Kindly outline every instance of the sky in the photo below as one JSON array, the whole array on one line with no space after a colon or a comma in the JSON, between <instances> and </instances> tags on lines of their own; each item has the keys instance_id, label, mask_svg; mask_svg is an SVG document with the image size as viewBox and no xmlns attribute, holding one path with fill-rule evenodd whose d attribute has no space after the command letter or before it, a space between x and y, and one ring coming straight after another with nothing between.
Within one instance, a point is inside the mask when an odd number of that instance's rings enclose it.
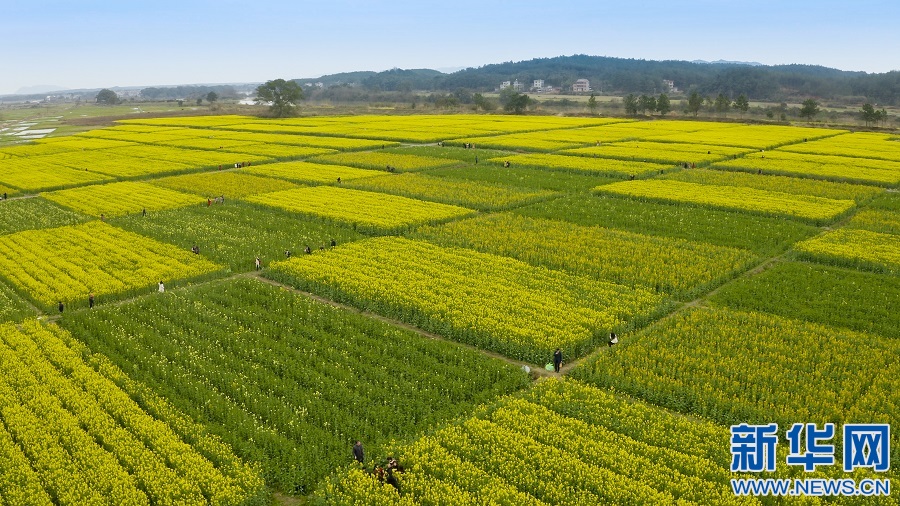
<instances>
[{"instance_id":1,"label":"sky","mask_svg":"<svg viewBox=\"0 0 900 506\"><path fill-rule=\"evenodd\" d=\"M255 2L224 0L115 0L0 0L0 32L5 42L0 53L0 94L14 93L27 86L52 85L67 89L214 83L262 82L272 79L310 78L346 71L423 68L448 69L576 54L655 60L724 60L782 64L799 63L878 73L900 69L900 0L809 1L639 0L612 2L597 0L436 1L274 0Z\"/></svg>"}]
</instances>

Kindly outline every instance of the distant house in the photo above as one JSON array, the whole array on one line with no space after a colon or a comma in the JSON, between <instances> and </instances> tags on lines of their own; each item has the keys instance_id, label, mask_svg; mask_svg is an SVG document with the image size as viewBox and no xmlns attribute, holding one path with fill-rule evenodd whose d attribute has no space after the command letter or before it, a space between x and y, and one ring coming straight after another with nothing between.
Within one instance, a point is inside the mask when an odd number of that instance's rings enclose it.
<instances>
[{"instance_id":1,"label":"distant house","mask_svg":"<svg viewBox=\"0 0 900 506\"><path fill-rule=\"evenodd\" d=\"M500 85L500 90L502 90L511 87L511 82L509 81L503 81Z\"/></svg>"},{"instance_id":2,"label":"distant house","mask_svg":"<svg viewBox=\"0 0 900 506\"><path fill-rule=\"evenodd\" d=\"M588 79L579 79L575 81L572 87L572 91L577 93L578 92L587 92L591 91L590 84Z\"/></svg>"},{"instance_id":3,"label":"distant house","mask_svg":"<svg viewBox=\"0 0 900 506\"><path fill-rule=\"evenodd\" d=\"M524 87L525 86L516 79L512 84L513 89L518 92L519 92L523 91Z\"/></svg>"},{"instance_id":4,"label":"distant house","mask_svg":"<svg viewBox=\"0 0 900 506\"><path fill-rule=\"evenodd\" d=\"M540 93L544 91L544 80L540 79L537 79L533 81L532 91L534 91L538 93Z\"/></svg>"},{"instance_id":5,"label":"distant house","mask_svg":"<svg viewBox=\"0 0 900 506\"><path fill-rule=\"evenodd\" d=\"M669 92L676 93L679 91L675 86L674 81L670 80L663 80L663 83L666 88Z\"/></svg>"}]
</instances>

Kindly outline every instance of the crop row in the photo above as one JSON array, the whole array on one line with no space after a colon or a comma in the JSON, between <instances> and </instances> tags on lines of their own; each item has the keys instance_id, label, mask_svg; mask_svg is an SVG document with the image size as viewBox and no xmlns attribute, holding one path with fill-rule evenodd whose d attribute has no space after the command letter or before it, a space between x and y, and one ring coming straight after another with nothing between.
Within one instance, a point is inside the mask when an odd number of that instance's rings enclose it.
<instances>
[{"instance_id":1,"label":"crop row","mask_svg":"<svg viewBox=\"0 0 900 506\"><path fill-rule=\"evenodd\" d=\"M201 173L174 176L151 181L153 185L205 197L211 197L227 196L229 199L296 188L298 186L283 180L260 177L242 172L229 171L225 172Z\"/></svg>"},{"instance_id":2,"label":"crop row","mask_svg":"<svg viewBox=\"0 0 900 506\"><path fill-rule=\"evenodd\" d=\"M507 162L511 165L561 170L575 171L621 177L638 176L660 173L673 167L669 165L636 161L619 160L606 158L593 158L548 154L522 154L503 158L492 159L489 163L498 164L503 164Z\"/></svg>"},{"instance_id":3,"label":"crop row","mask_svg":"<svg viewBox=\"0 0 900 506\"><path fill-rule=\"evenodd\" d=\"M25 230L56 227L76 224L86 220L86 217L58 206L40 197L0 201L0 236Z\"/></svg>"},{"instance_id":4,"label":"crop row","mask_svg":"<svg viewBox=\"0 0 900 506\"><path fill-rule=\"evenodd\" d=\"M573 381L545 380L519 395L506 397L468 418L393 451L405 470L399 476L401 494L358 468L351 469L327 481L316 495L329 504L343 505L372 503L403 505L430 504L519 504L523 505L644 504L754 504L754 499L733 496L729 484L728 430L709 422L692 420Z\"/></svg>"},{"instance_id":5,"label":"crop row","mask_svg":"<svg viewBox=\"0 0 900 506\"><path fill-rule=\"evenodd\" d=\"M819 262L837 265L841 265L890 274L900 274L900 235L875 232L869 230L842 228L801 242L795 245L795 249L800 257Z\"/></svg>"},{"instance_id":6,"label":"crop row","mask_svg":"<svg viewBox=\"0 0 900 506\"><path fill-rule=\"evenodd\" d=\"M319 479L350 461L353 441L359 438L373 454L393 437L406 438L424 428L464 413L474 405L522 387L529 379L520 370L470 350L424 338L411 332L325 304L257 280L241 279L213 283L113 307L78 312L62 323L91 348L131 373L135 380L160 393L188 415L205 423L210 431L220 435L241 456L258 462L269 486L294 494L306 494Z\"/></svg>"},{"instance_id":7,"label":"crop row","mask_svg":"<svg viewBox=\"0 0 900 506\"><path fill-rule=\"evenodd\" d=\"M830 222L852 209L856 204L851 200L838 200L812 196L783 193L775 191L744 188L738 190L734 187L702 184L668 180L643 180L641 181L625 181L597 187L595 191L605 194L620 195L642 199L671 202L680 202L760 214L797 218L814 223Z\"/></svg>"},{"instance_id":8,"label":"crop row","mask_svg":"<svg viewBox=\"0 0 900 506\"><path fill-rule=\"evenodd\" d=\"M55 156L44 156L5 160L3 164L3 169L0 173L0 184L8 185L26 192L34 192L111 181L111 177L97 173L74 169L64 166L59 166L54 160Z\"/></svg>"},{"instance_id":9,"label":"crop row","mask_svg":"<svg viewBox=\"0 0 900 506\"><path fill-rule=\"evenodd\" d=\"M650 292L532 266L517 260L458 248L444 248L424 242L392 237L385 237L354 242L317 255L304 256L273 264L268 275L321 295L395 318L453 339L534 363L544 364L555 347L562 347L571 357L583 354L611 331L646 321L663 305L663 298Z\"/></svg>"},{"instance_id":10,"label":"crop row","mask_svg":"<svg viewBox=\"0 0 900 506\"><path fill-rule=\"evenodd\" d=\"M670 142L659 142L636 141L628 142L607 143L589 147L562 151L561 154L618 159L624 160L650 162L670 165L688 163L705 165L709 163L746 154L749 150L745 148L739 148L699 144L686 144Z\"/></svg>"},{"instance_id":11,"label":"crop row","mask_svg":"<svg viewBox=\"0 0 900 506\"><path fill-rule=\"evenodd\" d=\"M205 199L199 196L184 193L146 183L125 181L121 182L75 188L42 194L47 199L80 212L97 217L140 213L145 209L149 211L179 207L202 203Z\"/></svg>"},{"instance_id":12,"label":"crop row","mask_svg":"<svg viewBox=\"0 0 900 506\"><path fill-rule=\"evenodd\" d=\"M857 132L823 139L815 142L785 146L783 150L799 153L829 155L836 155L845 157L887 160L894 162L900 162L900 143L892 140L890 135L864 132Z\"/></svg>"},{"instance_id":13,"label":"crop row","mask_svg":"<svg viewBox=\"0 0 900 506\"><path fill-rule=\"evenodd\" d=\"M900 350L900 340L757 313L705 308L690 308L650 327L639 335L622 337L620 344L607 352L599 353L572 372L574 377L596 385L635 395L655 404L687 413L705 416L725 425L743 423L776 423L789 425L798 420L820 423L828 422L839 424L844 422L887 423L898 419L900 402L900 364L894 358Z\"/></svg>"},{"instance_id":14,"label":"crop row","mask_svg":"<svg viewBox=\"0 0 900 506\"><path fill-rule=\"evenodd\" d=\"M785 250L789 244L820 232L816 227L791 220L711 209L682 204L651 202L601 195L572 195L516 209L511 212L532 217L566 221L584 226L599 226L630 231L641 234L686 239L692 241L749 250L762 255L769 255Z\"/></svg>"},{"instance_id":15,"label":"crop row","mask_svg":"<svg viewBox=\"0 0 900 506\"><path fill-rule=\"evenodd\" d=\"M350 186L361 189L401 195L482 210L497 210L552 196L555 192L544 190L536 190L512 186L472 182L456 179L444 178L418 173L405 173L364 179L351 182Z\"/></svg>"},{"instance_id":16,"label":"crop row","mask_svg":"<svg viewBox=\"0 0 900 506\"><path fill-rule=\"evenodd\" d=\"M855 214L846 225L847 228L863 229L877 232L900 235L900 211L895 211L876 209L864 209Z\"/></svg>"},{"instance_id":17,"label":"crop row","mask_svg":"<svg viewBox=\"0 0 900 506\"><path fill-rule=\"evenodd\" d=\"M342 153L318 157L311 160L312 162L325 163L380 170L390 170L404 172L433 168L456 164L457 162L451 160L413 155L382 152L357 152L355 153Z\"/></svg>"},{"instance_id":18,"label":"crop row","mask_svg":"<svg viewBox=\"0 0 900 506\"><path fill-rule=\"evenodd\" d=\"M640 287L683 298L695 295L712 284L748 266L756 257L749 251L671 238L650 236L606 228L582 226L555 220L532 218L514 214L503 213L490 215L417 230L415 236L446 246L468 247L483 252L513 257L531 264L565 271L632 287Z\"/></svg>"},{"instance_id":19,"label":"crop row","mask_svg":"<svg viewBox=\"0 0 900 506\"><path fill-rule=\"evenodd\" d=\"M707 129L689 133L667 134L649 137L646 139L664 142L677 142L693 144L708 144L763 149L768 149L787 144L803 142L813 139L837 135L845 131L816 128L806 128L790 126L762 125L740 125L727 128L722 128L713 130Z\"/></svg>"},{"instance_id":20,"label":"crop row","mask_svg":"<svg viewBox=\"0 0 900 506\"><path fill-rule=\"evenodd\" d=\"M883 160L844 157L840 156L820 155L776 150L772 151L752 153L741 158L716 163L715 167L730 170L736 170L769 174L777 174L845 182L886 186L896 185L900 180L900 170L897 163Z\"/></svg>"},{"instance_id":21,"label":"crop row","mask_svg":"<svg viewBox=\"0 0 900 506\"><path fill-rule=\"evenodd\" d=\"M98 296L128 292L141 288L155 287L159 280L169 281L194 277L218 271L218 266L194 255L190 252L131 233L97 221L92 221L83 224L59 228L25 231L5 236L0 243L0 271L16 288L47 308L53 307L60 301L67 303L75 301L85 305L90 292Z\"/></svg>"},{"instance_id":22,"label":"crop row","mask_svg":"<svg viewBox=\"0 0 900 506\"><path fill-rule=\"evenodd\" d=\"M243 172L264 176L268 176L303 183L329 183L336 182L339 177L342 181L383 175L383 172L339 165L302 162L283 162L254 166L243 170Z\"/></svg>"},{"instance_id":23,"label":"crop row","mask_svg":"<svg viewBox=\"0 0 900 506\"><path fill-rule=\"evenodd\" d=\"M54 333L34 321L25 321L20 330L11 325L0 325L0 363L6 374L0 377L0 452L4 457L4 470L0 474L0 496L14 504L106 504L111 500L124 504L235 504L264 497L263 481L233 455L217 455L218 465L183 440L170 426L148 414L130 397L88 365Z\"/></svg>"},{"instance_id":24,"label":"crop row","mask_svg":"<svg viewBox=\"0 0 900 506\"><path fill-rule=\"evenodd\" d=\"M472 210L456 206L424 201L398 196L366 191L326 186L299 188L249 197L248 201L349 225L360 231L375 233L387 233L405 229L416 224L435 223L472 214Z\"/></svg>"},{"instance_id":25,"label":"crop row","mask_svg":"<svg viewBox=\"0 0 900 506\"><path fill-rule=\"evenodd\" d=\"M782 176L765 175L715 170L698 169L696 170L683 170L660 176L659 179L668 179L686 182L722 186L731 186L739 188L750 188L799 195L807 195L839 200L853 200L858 202L863 201L883 192L882 188L857 184L833 182Z\"/></svg>"}]
</instances>

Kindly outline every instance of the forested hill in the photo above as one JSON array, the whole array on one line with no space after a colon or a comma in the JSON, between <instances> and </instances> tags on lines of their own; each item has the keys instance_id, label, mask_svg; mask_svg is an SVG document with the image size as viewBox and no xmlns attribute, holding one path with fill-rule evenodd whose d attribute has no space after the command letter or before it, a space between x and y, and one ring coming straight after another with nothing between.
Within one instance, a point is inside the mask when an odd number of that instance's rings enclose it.
<instances>
[{"instance_id":1,"label":"forested hill","mask_svg":"<svg viewBox=\"0 0 900 506\"><path fill-rule=\"evenodd\" d=\"M654 93L669 92L662 80L671 80L680 91L695 89L703 95L725 94L729 96L746 95L752 100L785 101L792 99L813 97L827 100L868 101L882 105L900 105L900 71L877 74L846 71L811 65L785 65L773 66L733 63L698 63L683 61L655 61L576 55L487 65L476 68L469 68L450 74L429 70L408 70L394 69L379 73L361 72L311 79L297 80L301 82L322 82L326 85L353 84L374 91L407 91L411 90L454 91L462 88L472 91L490 91L498 88L501 82L519 80L527 90L536 79L543 79L545 85L570 90L576 79L589 78L592 89L604 93Z\"/></svg>"}]
</instances>

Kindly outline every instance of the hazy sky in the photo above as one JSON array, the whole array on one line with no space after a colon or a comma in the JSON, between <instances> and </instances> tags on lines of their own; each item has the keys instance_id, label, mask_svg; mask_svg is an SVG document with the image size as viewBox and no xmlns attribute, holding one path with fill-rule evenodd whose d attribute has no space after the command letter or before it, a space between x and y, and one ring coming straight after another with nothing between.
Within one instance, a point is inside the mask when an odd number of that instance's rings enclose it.
<instances>
[{"instance_id":1,"label":"hazy sky","mask_svg":"<svg viewBox=\"0 0 900 506\"><path fill-rule=\"evenodd\" d=\"M292 1L172 0L0 0L0 32L5 42L0 54L0 94L13 93L25 86L55 85L67 88L89 88L204 83L257 82L278 78L300 78L353 70L470 67L542 57L579 54L645 59L757 61L766 64L801 63L872 72L900 71L900 0L803 1L651 0L608 2L595 0L491 1L365 1L343 0Z\"/></svg>"}]
</instances>

